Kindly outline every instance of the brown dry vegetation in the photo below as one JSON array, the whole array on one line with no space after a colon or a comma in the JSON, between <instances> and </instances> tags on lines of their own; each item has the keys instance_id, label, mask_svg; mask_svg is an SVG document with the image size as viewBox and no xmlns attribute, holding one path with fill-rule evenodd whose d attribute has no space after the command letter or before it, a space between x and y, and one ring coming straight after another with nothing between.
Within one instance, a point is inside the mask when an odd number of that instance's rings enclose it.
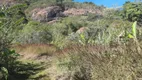
<instances>
[{"instance_id":1,"label":"brown dry vegetation","mask_svg":"<svg viewBox=\"0 0 142 80\"><path fill-rule=\"evenodd\" d=\"M13 45L12 48L16 50L16 52L20 54L21 56L22 54L22 58L27 59L36 59L37 57L44 56L49 56L53 55L56 50L57 50L56 46L55 46L51 44L21 44L17 45Z\"/></svg>"},{"instance_id":2,"label":"brown dry vegetation","mask_svg":"<svg viewBox=\"0 0 142 80\"><path fill-rule=\"evenodd\" d=\"M49 76L51 80L56 80L54 79L63 80L70 80L68 79L75 80L107 80L122 79L129 80L133 80L141 78L141 68L142 64L141 61L142 57L141 50L139 54L138 47L139 46L135 44L135 43L126 43L125 45L123 44L112 45L112 44L107 46L101 45L84 45L86 46L80 45L71 45L65 48L60 50L56 50L53 54L56 54L49 57L53 57L55 58L50 58L52 62L49 64L51 64L50 68L46 68L44 72L45 77ZM51 48L48 47L52 47L53 49L53 45L41 44L39 45L33 44L31 45L26 45L26 47L24 51L25 52L27 48L31 47L32 46L31 52L33 52L38 46L38 49L42 47L43 51L45 46L47 51L51 49ZM39 59L43 60L42 57L40 59L38 55L34 60L39 60ZM142 51L142 46L140 44L140 51L141 49ZM48 60L49 59L44 59L44 61ZM28 55L30 54L26 54L26 56Z\"/></svg>"}]
</instances>

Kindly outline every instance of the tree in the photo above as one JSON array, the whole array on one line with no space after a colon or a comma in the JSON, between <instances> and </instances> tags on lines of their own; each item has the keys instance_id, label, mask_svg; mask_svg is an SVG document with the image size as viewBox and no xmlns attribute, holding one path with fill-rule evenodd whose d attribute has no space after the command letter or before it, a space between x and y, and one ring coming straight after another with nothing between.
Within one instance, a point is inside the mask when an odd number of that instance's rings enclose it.
<instances>
[{"instance_id":1,"label":"tree","mask_svg":"<svg viewBox=\"0 0 142 80\"><path fill-rule=\"evenodd\" d=\"M134 22L134 21L138 21L138 23L141 23L142 21L142 12L141 14L142 10L142 3L141 2L137 3L127 2L123 5L123 11L122 9L121 15L124 19Z\"/></svg>"},{"instance_id":2,"label":"tree","mask_svg":"<svg viewBox=\"0 0 142 80\"><path fill-rule=\"evenodd\" d=\"M8 79L8 75L12 72L14 72L13 67L14 69L13 65L14 67L16 63L16 61L18 54L16 54L14 50L10 50L10 46L14 38L16 33L17 33L18 26L22 23L23 23L24 19L23 21L23 15L19 14L19 11L16 12L16 10L19 10L16 8L20 8L16 6L9 7L5 7L3 6L0 10L0 73L1 73L5 76L1 77L0 76L0 80L6 80Z\"/></svg>"}]
</instances>

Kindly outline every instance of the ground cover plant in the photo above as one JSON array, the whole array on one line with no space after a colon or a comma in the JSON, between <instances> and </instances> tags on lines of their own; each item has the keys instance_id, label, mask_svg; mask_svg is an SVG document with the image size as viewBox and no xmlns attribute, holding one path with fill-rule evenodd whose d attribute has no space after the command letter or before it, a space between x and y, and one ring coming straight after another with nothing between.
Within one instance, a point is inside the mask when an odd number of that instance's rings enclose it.
<instances>
[{"instance_id":1,"label":"ground cover plant","mask_svg":"<svg viewBox=\"0 0 142 80\"><path fill-rule=\"evenodd\" d=\"M142 10L141 2L127 2L124 4L122 9L112 8L107 8L103 6L98 6L90 2L78 3L71 0L14 0L12 3L8 2L8 3L4 2L2 6L0 6L0 80L140 80L142 77L142 35L141 16ZM37 18L35 20L33 16ZM45 20L49 18L51 20ZM44 20L39 20L42 18Z\"/></svg>"}]
</instances>

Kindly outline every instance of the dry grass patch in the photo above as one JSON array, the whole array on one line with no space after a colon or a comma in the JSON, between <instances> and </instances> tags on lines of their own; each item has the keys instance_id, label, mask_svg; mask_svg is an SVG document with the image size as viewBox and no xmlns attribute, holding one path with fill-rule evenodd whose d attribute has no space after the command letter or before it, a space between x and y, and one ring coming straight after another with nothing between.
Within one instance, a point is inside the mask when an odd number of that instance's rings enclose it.
<instances>
[{"instance_id":1,"label":"dry grass patch","mask_svg":"<svg viewBox=\"0 0 142 80\"><path fill-rule=\"evenodd\" d=\"M72 46L73 49L66 50L62 50L64 55L60 57L58 55L58 61L57 59L56 65L61 72L62 73L66 72L70 72L69 76L71 76L71 80L138 80L142 78L142 54L141 54L142 52L139 53L138 49L137 51L137 45L134 43L128 43L120 45L114 47L110 46L97 46L99 45L93 46L80 46L78 47ZM142 46L140 46L141 48L142 50Z\"/></svg>"},{"instance_id":2,"label":"dry grass patch","mask_svg":"<svg viewBox=\"0 0 142 80\"><path fill-rule=\"evenodd\" d=\"M57 49L56 46L55 46L51 44L21 44L19 45L13 45L12 48L16 50L16 52L20 54L21 55L23 55L23 58L27 59L30 58L35 58L45 56L52 56L56 50Z\"/></svg>"}]
</instances>

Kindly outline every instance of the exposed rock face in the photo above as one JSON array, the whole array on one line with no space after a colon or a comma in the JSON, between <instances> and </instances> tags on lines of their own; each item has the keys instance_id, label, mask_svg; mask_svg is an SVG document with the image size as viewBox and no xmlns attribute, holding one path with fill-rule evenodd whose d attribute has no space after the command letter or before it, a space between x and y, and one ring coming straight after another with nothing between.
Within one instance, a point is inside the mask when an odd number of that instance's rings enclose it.
<instances>
[{"instance_id":1,"label":"exposed rock face","mask_svg":"<svg viewBox=\"0 0 142 80\"><path fill-rule=\"evenodd\" d=\"M101 16L102 12L101 11L96 9L97 10L92 9L94 10L90 9L85 9L81 8L79 9L75 8L71 8L67 10L63 11L63 9L61 7L57 6L49 6L51 7L41 8L35 8L34 11L33 9L31 13L32 13L31 19L32 18L34 20L41 22L47 22L58 19L60 17L70 16L74 15L72 16L83 15L87 15L89 13L96 14L100 14Z\"/></svg>"},{"instance_id":2,"label":"exposed rock face","mask_svg":"<svg viewBox=\"0 0 142 80\"><path fill-rule=\"evenodd\" d=\"M97 14L101 14L102 12L101 11L96 9L97 10L87 9L81 9L71 8L63 12L64 14L68 16L71 15L76 15L74 16L79 15L86 15L88 13Z\"/></svg>"},{"instance_id":3,"label":"exposed rock face","mask_svg":"<svg viewBox=\"0 0 142 80\"><path fill-rule=\"evenodd\" d=\"M87 13L88 12L83 9L78 9L72 8L70 9L69 9L65 11L64 12L65 15L82 15Z\"/></svg>"},{"instance_id":4,"label":"exposed rock face","mask_svg":"<svg viewBox=\"0 0 142 80\"><path fill-rule=\"evenodd\" d=\"M52 7L42 8L44 9L38 8L34 9L32 12L32 17L30 17L34 20L42 22L47 22L53 20L54 20L58 17L63 17L64 16L62 12L62 8L61 8L58 6L50 6Z\"/></svg>"}]
</instances>

